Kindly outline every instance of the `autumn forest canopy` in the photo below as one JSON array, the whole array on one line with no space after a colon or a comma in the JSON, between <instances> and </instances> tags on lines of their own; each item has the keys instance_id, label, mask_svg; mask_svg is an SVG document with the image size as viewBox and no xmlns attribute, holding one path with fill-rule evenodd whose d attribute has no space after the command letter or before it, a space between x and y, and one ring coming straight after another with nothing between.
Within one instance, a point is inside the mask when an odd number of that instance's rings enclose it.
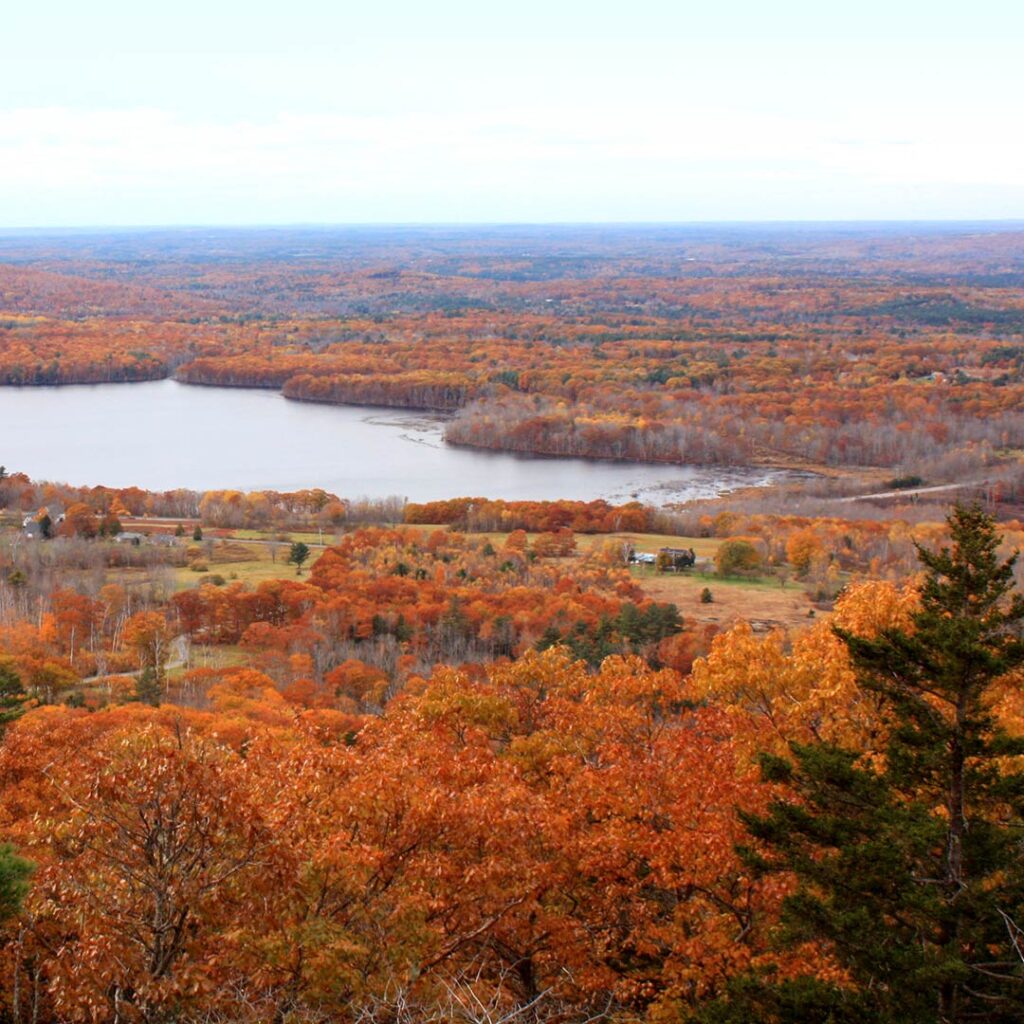
<instances>
[{"instance_id":1,"label":"autumn forest canopy","mask_svg":"<svg viewBox=\"0 0 1024 1024\"><path fill-rule=\"evenodd\" d=\"M590 1024L1012 1024L1024 1016L1024 566L1024 231L991 225L873 225L135 230L0 235L0 1024ZM484 450L665 465L788 469L768 486L685 502L501 500L479 483L438 502L325 490L148 490L97 479L47 480L5 452L4 396L13 388L167 379L202 388L272 388L290 401L424 410L444 419L444 443Z\"/></svg>"}]
</instances>

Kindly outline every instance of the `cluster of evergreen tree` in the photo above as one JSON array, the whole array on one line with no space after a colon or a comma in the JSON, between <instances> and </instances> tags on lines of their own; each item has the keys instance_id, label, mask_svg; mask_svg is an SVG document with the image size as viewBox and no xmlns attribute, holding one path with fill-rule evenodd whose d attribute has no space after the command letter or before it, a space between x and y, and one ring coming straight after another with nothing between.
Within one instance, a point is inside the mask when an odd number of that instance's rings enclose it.
<instances>
[{"instance_id":1,"label":"cluster of evergreen tree","mask_svg":"<svg viewBox=\"0 0 1024 1024\"><path fill-rule=\"evenodd\" d=\"M637 653L657 642L681 631L683 623L676 605L669 603L653 603L642 609L628 601L615 617L604 616L594 625L581 620L564 632L553 624L546 629L534 646L541 651L557 645L567 646L576 657L596 667L608 656L627 653Z\"/></svg>"}]
</instances>

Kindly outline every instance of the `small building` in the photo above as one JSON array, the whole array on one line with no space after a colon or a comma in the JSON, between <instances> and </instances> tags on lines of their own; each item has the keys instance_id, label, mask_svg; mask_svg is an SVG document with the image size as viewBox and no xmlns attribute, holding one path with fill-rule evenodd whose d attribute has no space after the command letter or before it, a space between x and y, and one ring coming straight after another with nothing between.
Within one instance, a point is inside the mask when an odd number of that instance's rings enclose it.
<instances>
[{"instance_id":1,"label":"small building","mask_svg":"<svg viewBox=\"0 0 1024 1024\"><path fill-rule=\"evenodd\" d=\"M55 534L57 529L65 520L65 516L63 512L51 514L44 508L27 515L23 519L22 526L25 537L29 539L46 539L51 537Z\"/></svg>"},{"instance_id":2,"label":"small building","mask_svg":"<svg viewBox=\"0 0 1024 1024\"><path fill-rule=\"evenodd\" d=\"M42 523L33 517L29 516L23 521L23 528L24 536L29 539L39 539L44 536Z\"/></svg>"},{"instance_id":3,"label":"small building","mask_svg":"<svg viewBox=\"0 0 1024 1024\"><path fill-rule=\"evenodd\" d=\"M146 538L145 534L134 532L120 532L114 536L114 542L118 544L130 544L138 547Z\"/></svg>"},{"instance_id":4,"label":"small building","mask_svg":"<svg viewBox=\"0 0 1024 1024\"><path fill-rule=\"evenodd\" d=\"M657 562L658 568L662 571L679 571L693 567L696 562L696 551L692 548L686 549L663 547L658 551Z\"/></svg>"}]
</instances>

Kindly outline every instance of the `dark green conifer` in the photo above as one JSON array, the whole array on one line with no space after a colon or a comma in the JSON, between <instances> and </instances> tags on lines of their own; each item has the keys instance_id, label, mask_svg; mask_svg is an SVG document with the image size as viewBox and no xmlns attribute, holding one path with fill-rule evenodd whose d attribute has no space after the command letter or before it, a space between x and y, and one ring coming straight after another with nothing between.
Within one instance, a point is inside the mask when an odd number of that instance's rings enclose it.
<instances>
[{"instance_id":1,"label":"dark green conifer","mask_svg":"<svg viewBox=\"0 0 1024 1024\"><path fill-rule=\"evenodd\" d=\"M783 941L792 944L813 939L829 947L854 984L848 991L807 980L771 985L769 979L742 978L728 999L704 1012L704 1021L821 1022L857 1021L890 1024L1007 1024L1024 1020L1024 790L1024 742L1003 732L990 714L991 699L999 679L1024 665L1021 631L1024 602L1014 590L1014 557L1002 561L995 523L978 506L957 506L948 518L952 545L935 552L918 548L924 571L920 607L908 632L891 630L872 640L836 630L850 651L860 686L875 696L891 724L874 767L861 752L823 743L792 746L792 758L763 757L764 775L789 787L790 797L776 801L765 816L743 816L754 843L743 852L756 871L795 873L799 888L786 902Z\"/></svg>"},{"instance_id":2,"label":"dark green conifer","mask_svg":"<svg viewBox=\"0 0 1024 1024\"><path fill-rule=\"evenodd\" d=\"M159 707L163 694L161 684L153 667L148 667L141 672L136 685L136 698L141 702L155 707Z\"/></svg>"},{"instance_id":3,"label":"dark green conifer","mask_svg":"<svg viewBox=\"0 0 1024 1024\"><path fill-rule=\"evenodd\" d=\"M5 727L24 712L27 696L19 674L11 663L6 659L0 659L0 736L2 736Z\"/></svg>"}]
</instances>

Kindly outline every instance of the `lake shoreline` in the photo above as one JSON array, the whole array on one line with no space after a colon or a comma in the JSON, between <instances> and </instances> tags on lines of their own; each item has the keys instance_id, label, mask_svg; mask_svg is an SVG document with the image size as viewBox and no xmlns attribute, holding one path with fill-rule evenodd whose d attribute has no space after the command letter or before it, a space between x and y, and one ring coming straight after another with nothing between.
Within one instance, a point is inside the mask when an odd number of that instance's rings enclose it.
<instances>
[{"instance_id":1,"label":"lake shoreline","mask_svg":"<svg viewBox=\"0 0 1024 1024\"><path fill-rule=\"evenodd\" d=\"M97 482L112 487L138 486L151 491L189 490L292 491L319 487L346 498L398 496L415 501L440 500L467 493L483 493L508 500L582 500L639 501L658 506L716 497L749 487L765 488L784 481L787 475L764 466L692 466L500 451L444 442L445 414L377 405L352 405L288 400L278 388L192 386L171 377L126 388L97 383L0 388L0 406L8 423L2 457L10 471L24 471L34 479Z\"/></svg>"},{"instance_id":2,"label":"lake shoreline","mask_svg":"<svg viewBox=\"0 0 1024 1024\"><path fill-rule=\"evenodd\" d=\"M168 381L182 386L212 390L251 391L279 394L286 402L344 409L387 410L418 415L426 422L448 422L458 413L424 406L413 406L370 402L350 403L291 396L284 393L282 384L273 383L208 381L181 378L176 369L160 377L115 381L83 381L48 383L20 383L0 384L0 396L5 388L24 390L66 389L78 387L103 387L109 384L129 384L142 385ZM583 460L587 462L642 466L663 466L739 472L754 470L776 471L781 474L843 476L856 468L832 467L813 464L803 464L791 457L774 458L762 455L747 463L680 462L669 459L642 459L607 456L596 457L583 454L564 454L534 450L524 450L451 441L443 437L444 446L482 452L492 452L527 459L550 460Z\"/></svg>"}]
</instances>

